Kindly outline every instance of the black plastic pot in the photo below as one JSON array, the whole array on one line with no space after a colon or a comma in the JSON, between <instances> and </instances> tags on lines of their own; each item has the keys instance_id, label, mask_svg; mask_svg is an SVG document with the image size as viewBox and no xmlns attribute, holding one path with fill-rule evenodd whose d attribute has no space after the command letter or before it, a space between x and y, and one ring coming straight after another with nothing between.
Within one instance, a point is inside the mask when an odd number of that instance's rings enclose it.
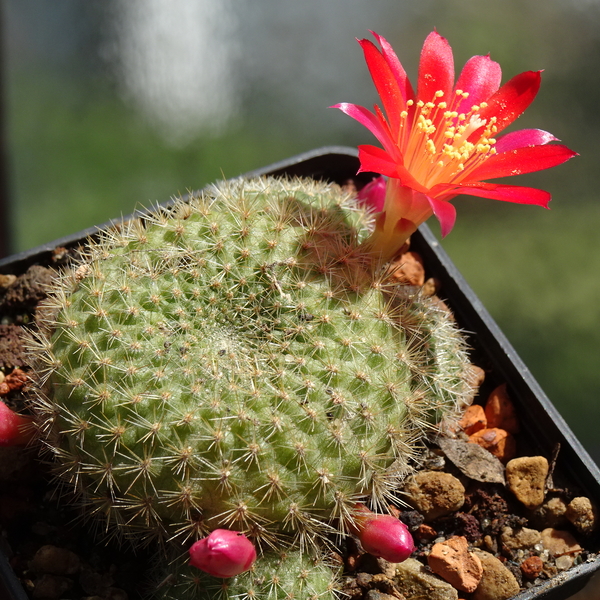
<instances>
[{"instance_id":1,"label":"black plastic pot","mask_svg":"<svg viewBox=\"0 0 600 600\"><path fill-rule=\"evenodd\" d=\"M491 374L492 383L507 383L520 415L524 432L522 437L532 441L528 450L549 457L560 447L555 471L565 473L572 483L600 507L600 471L549 400L501 331L451 261L427 226L423 224L411 239L411 248L420 253L424 260L429 275L441 281L443 298L453 311L460 326L469 333L470 342L479 360ZM265 174L309 177L342 183L349 179L360 182L370 180L372 176L363 173L357 176L358 161L355 149L342 147L325 147L247 174L248 176ZM584 587L594 573L600 569L600 559L596 558L562 573L541 585L515 596L513 600L565 600ZM0 273L21 274L32 264L48 264L53 248L79 246L89 236L112 224L108 223L55 241L25 252L0 260ZM0 600L23 600L27 598L4 556L0 550ZM597 541L594 552L600 549Z\"/></svg>"}]
</instances>

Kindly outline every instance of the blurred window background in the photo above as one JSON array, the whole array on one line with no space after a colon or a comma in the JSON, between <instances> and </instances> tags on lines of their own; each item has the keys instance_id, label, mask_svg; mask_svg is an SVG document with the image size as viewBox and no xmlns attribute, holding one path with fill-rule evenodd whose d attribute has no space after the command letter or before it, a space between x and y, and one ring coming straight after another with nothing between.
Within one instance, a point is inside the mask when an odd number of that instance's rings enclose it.
<instances>
[{"instance_id":1,"label":"blurred window background","mask_svg":"<svg viewBox=\"0 0 600 600\"><path fill-rule=\"evenodd\" d=\"M553 192L552 211L479 199L457 198L457 226L443 245L594 458L600 462L600 439L595 429L600 413L600 257L598 246L600 222L598 140L600 136L600 0L586 0L312 0L2 0L4 134L10 214L6 217L13 251L19 251L131 212L137 206L164 200L224 176L231 177L322 145L373 143L367 131L343 115L326 107L343 100L370 106L377 99L355 37L366 37L370 28L387 37L414 79L422 41L434 27L451 41L458 70L471 55L488 53L502 65L505 81L521 71L545 69L539 97L516 126L548 129L582 156L554 170L526 176L521 182Z\"/></svg>"}]
</instances>

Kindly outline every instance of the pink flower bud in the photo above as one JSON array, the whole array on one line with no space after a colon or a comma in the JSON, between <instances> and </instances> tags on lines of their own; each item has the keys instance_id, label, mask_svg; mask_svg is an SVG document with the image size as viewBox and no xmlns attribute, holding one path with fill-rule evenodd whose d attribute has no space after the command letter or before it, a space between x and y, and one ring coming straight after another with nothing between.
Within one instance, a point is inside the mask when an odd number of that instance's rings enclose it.
<instances>
[{"instance_id":1,"label":"pink flower bud","mask_svg":"<svg viewBox=\"0 0 600 600\"><path fill-rule=\"evenodd\" d=\"M235 576L250 569L256 558L256 551L251 541L243 533L222 529L216 529L209 534L209 536L194 543L190 549L190 564L216 577L226 578Z\"/></svg>"},{"instance_id":2,"label":"pink flower bud","mask_svg":"<svg viewBox=\"0 0 600 600\"><path fill-rule=\"evenodd\" d=\"M0 401L0 446L10 446L25 445L30 439L32 434L32 430L27 431L27 426L31 420L30 418L20 415L9 408L4 402Z\"/></svg>"},{"instance_id":3,"label":"pink flower bud","mask_svg":"<svg viewBox=\"0 0 600 600\"><path fill-rule=\"evenodd\" d=\"M382 176L375 178L358 192L357 198L362 205L377 213L383 211L385 202L386 190L386 179Z\"/></svg>"},{"instance_id":4,"label":"pink flower bud","mask_svg":"<svg viewBox=\"0 0 600 600\"><path fill-rule=\"evenodd\" d=\"M398 519L390 515L377 515L371 512L372 516L368 516L364 514L359 517L358 531L357 535L365 551L377 557L381 557L390 562L397 563L404 561L411 555L415 548L413 539L405 524Z\"/></svg>"}]
</instances>

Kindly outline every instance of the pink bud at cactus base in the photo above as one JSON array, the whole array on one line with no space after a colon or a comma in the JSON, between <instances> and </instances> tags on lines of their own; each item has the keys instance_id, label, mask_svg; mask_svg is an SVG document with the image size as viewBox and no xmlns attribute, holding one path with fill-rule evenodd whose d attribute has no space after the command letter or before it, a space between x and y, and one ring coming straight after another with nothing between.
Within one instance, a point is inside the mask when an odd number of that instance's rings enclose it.
<instances>
[{"instance_id":1,"label":"pink bud at cactus base","mask_svg":"<svg viewBox=\"0 0 600 600\"><path fill-rule=\"evenodd\" d=\"M386 189L386 182L385 178L381 176L374 179L360 190L357 195L357 198L360 204L371 210L374 214L383 211L385 203Z\"/></svg>"},{"instance_id":2,"label":"pink bud at cactus base","mask_svg":"<svg viewBox=\"0 0 600 600\"><path fill-rule=\"evenodd\" d=\"M30 439L32 434L32 430L27 431L27 425L30 423L31 419L18 414L8 407L4 402L0 401L0 446L10 446L25 445Z\"/></svg>"},{"instance_id":3,"label":"pink bud at cactus base","mask_svg":"<svg viewBox=\"0 0 600 600\"><path fill-rule=\"evenodd\" d=\"M364 550L369 553L393 563L399 563L409 558L415 548L412 536L403 522L390 515L378 515L369 511L366 507L360 506L357 515L357 535Z\"/></svg>"},{"instance_id":4,"label":"pink bud at cactus base","mask_svg":"<svg viewBox=\"0 0 600 600\"><path fill-rule=\"evenodd\" d=\"M256 558L256 551L251 541L243 533L222 529L216 529L210 533L208 537L202 539L193 544L189 551L190 555L190 564L204 571L213 576L223 578L233 577L250 569Z\"/></svg>"}]
</instances>

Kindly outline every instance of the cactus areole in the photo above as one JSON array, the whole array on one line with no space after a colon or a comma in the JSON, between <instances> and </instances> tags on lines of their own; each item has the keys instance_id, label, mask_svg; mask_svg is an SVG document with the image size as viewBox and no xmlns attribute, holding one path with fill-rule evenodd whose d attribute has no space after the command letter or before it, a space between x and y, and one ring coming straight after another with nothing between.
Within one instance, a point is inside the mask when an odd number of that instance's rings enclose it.
<instances>
[{"instance_id":1,"label":"cactus areole","mask_svg":"<svg viewBox=\"0 0 600 600\"><path fill-rule=\"evenodd\" d=\"M424 431L461 402L470 391L465 375L469 365L463 340L448 314L414 290L399 287L360 245L369 232L369 214L337 186L305 180L254 179L224 183L152 217L150 222L135 221L90 247L86 259L61 277L48 305L35 352L44 375L38 386L37 416L62 478L72 483L93 514L133 536L197 539L216 529L239 530L261 546L318 546L333 530L349 531L358 500L382 508L409 469Z\"/></svg>"}]
</instances>

